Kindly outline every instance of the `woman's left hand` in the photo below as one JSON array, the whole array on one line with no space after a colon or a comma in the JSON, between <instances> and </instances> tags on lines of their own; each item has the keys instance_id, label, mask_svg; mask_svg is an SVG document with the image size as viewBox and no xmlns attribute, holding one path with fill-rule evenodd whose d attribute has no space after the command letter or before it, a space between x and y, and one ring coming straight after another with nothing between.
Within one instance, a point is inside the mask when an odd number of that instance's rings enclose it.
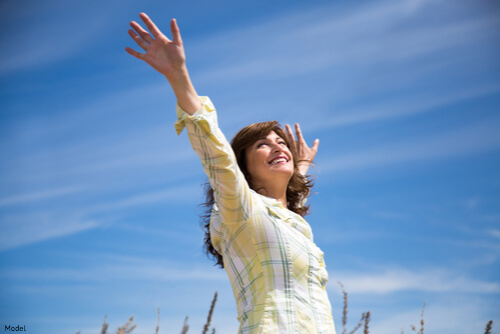
<instances>
[{"instance_id":1,"label":"woman's left hand","mask_svg":"<svg viewBox=\"0 0 500 334\"><path fill-rule=\"evenodd\" d=\"M313 143L312 147L309 147L303 138L299 124L295 123L295 129L297 140L295 137L290 126L287 124L285 125L288 138L290 143L294 148L298 156L298 168L301 173L305 175L310 165L313 161L316 154L317 154L319 143L319 139L316 139Z\"/></svg>"}]
</instances>

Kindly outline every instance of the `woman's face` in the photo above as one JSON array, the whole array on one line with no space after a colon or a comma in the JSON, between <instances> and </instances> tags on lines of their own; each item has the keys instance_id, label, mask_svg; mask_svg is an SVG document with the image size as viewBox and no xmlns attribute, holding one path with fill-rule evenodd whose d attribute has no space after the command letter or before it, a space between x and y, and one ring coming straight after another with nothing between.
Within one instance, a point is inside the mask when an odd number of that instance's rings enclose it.
<instances>
[{"instance_id":1,"label":"woman's face","mask_svg":"<svg viewBox=\"0 0 500 334\"><path fill-rule=\"evenodd\" d=\"M253 184L265 188L267 183L282 182L285 180L287 185L294 171L293 159L292 154L286 144L287 143L272 130L267 136L258 140L251 146L246 149L246 157L247 169L252 179Z\"/></svg>"}]
</instances>

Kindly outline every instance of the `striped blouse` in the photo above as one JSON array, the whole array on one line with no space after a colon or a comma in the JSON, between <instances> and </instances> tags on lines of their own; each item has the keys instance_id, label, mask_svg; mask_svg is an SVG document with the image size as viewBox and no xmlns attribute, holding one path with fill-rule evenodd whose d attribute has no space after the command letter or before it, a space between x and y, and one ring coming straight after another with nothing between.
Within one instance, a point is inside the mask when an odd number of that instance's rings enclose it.
<instances>
[{"instance_id":1,"label":"striped blouse","mask_svg":"<svg viewBox=\"0 0 500 334\"><path fill-rule=\"evenodd\" d=\"M216 205L212 209L210 228L212 242L215 248L223 257L224 266L230 280L237 305L239 328L239 333L251 334L256 333L335 333L330 303L325 288L328 276L323 259L323 253L314 243L310 225L300 216L285 208L279 201L260 195L250 188L238 166L232 148L218 127L217 116L213 105L208 97L200 97L202 108L192 115L187 114L177 105L178 120L175 125L178 135L186 126L192 147L199 156L205 172L214 191Z\"/></svg>"}]
</instances>

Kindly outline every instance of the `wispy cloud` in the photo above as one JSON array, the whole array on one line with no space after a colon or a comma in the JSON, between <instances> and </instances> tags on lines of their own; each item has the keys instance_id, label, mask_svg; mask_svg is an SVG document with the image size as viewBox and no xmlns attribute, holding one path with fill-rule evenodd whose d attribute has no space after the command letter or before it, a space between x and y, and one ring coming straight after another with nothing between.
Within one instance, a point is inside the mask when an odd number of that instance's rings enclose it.
<instances>
[{"instance_id":1,"label":"wispy cloud","mask_svg":"<svg viewBox=\"0 0 500 334\"><path fill-rule=\"evenodd\" d=\"M495 238L500 239L500 230L498 229L490 229L488 232L490 236L494 237Z\"/></svg>"},{"instance_id":2,"label":"wispy cloud","mask_svg":"<svg viewBox=\"0 0 500 334\"><path fill-rule=\"evenodd\" d=\"M31 212L27 214L14 215L2 217L2 232L0 236L0 251L4 251L13 248L34 243L70 235L98 227L99 223L93 220L77 219L70 214L61 217L61 213L47 212Z\"/></svg>"},{"instance_id":3,"label":"wispy cloud","mask_svg":"<svg viewBox=\"0 0 500 334\"><path fill-rule=\"evenodd\" d=\"M430 92L425 95L414 96L395 96L367 106L345 108L346 110L339 109L335 111L334 115L327 118L323 118L319 121L308 124L305 129L309 131L319 129L341 127L367 122L379 121L399 117L406 117L416 114L434 112L440 108L466 101L470 99L479 98L500 93L500 85L495 84L479 87L469 87L461 90L447 91L442 92L438 95L434 92Z\"/></svg>"},{"instance_id":4,"label":"wispy cloud","mask_svg":"<svg viewBox=\"0 0 500 334\"><path fill-rule=\"evenodd\" d=\"M479 18L472 17L468 19L451 15L434 22L425 19L427 15L438 8L456 6L452 1L422 1L417 6L415 1L388 2L384 1L376 4L364 5L352 11L344 11L333 5L317 8L310 11L277 18L259 25L233 31L197 43L191 47L193 54L205 54L197 51L211 49L215 44L226 54L227 61L206 73L207 80L235 81L260 76L294 76L342 65L370 65L406 61L412 61L416 58L459 46L464 46L475 42L474 37L484 33L490 35L492 30L500 24L493 15ZM430 21L426 26L420 22ZM408 22L419 22L414 25ZM199 80L206 76L200 75Z\"/></svg>"},{"instance_id":5,"label":"wispy cloud","mask_svg":"<svg viewBox=\"0 0 500 334\"><path fill-rule=\"evenodd\" d=\"M161 190L152 191L140 193L96 204L88 204L75 207L49 208L45 211L34 211L20 212L16 214L2 216L2 234L0 238L0 251L51 239L70 235L111 224L117 216L126 211L140 207L144 207L161 204L168 205L179 202L186 203L197 200L200 190L199 184L184 185L182 186L167 187ZM52 197L69 194L68 190L63 189L58 191L27 195L9 199L5 199L5 205L30 201L38 201Z\"/></svg>"},{"instance_id":6,"label":"wispy cloud","mask_svg":"<svg viewBox=\"0 0 500 334\"><path fill-rule=\"evenodd\" d=\"M479 38L491 37L499 23L493 14L489 15L464 17L451 10L457 5L451 1L405 1L394 3L388 1L344 11L335 6L316 8L308 12L280 17L262 24L216 36L200 42L195 41L190 50L195 56L215 45L228 58L223 62L205 58L204 64L215 64L211 67L203 66L204 72L196 72L196 82L209 86L240 81L293 76L299 81L309 79L305 74L318 73L332 74L327 79L322 78L310 90L306 87L302 97L292 96L285 90L270 96L252 86L252 90L259 95L259 106L238 101L225 106L225 110L238 110L239 124L272 114L276 118L299 119L305 132L406 117L422 113L439 112L441 108L472 99L479 99L500 93L500 87L496 81L488 80L481 82L466 80L464 73L482 64L477 57L486 54L478 51L474 45ZM431 19L432 13L439 10L449 11L450 15L438 20ZM425 88L420 82L426 82Z\"/></svg>"},{"instance_id":7,"label":"wispy cloud","mask_svg":"<svg viewBox=\"0 0 500 334\"><path fill-rule=\"evenodd\" d=\"M496 150L500 148L500 135L497 130L500 125L500 118L492 118L492 119L474 124L442 134L411 139L406 141L402 140L396 144L383 147L374 148L363 152L358 152L337 157L329 160L322 163L320 171L324 173L338 171L349 171L357 169L399 163L409 161L439 159L476 154L491 150Z\"/></svg>"},{"instance_id":8,"label":"wispy cloud","mask_svg":"<svg viewBox=\"0 0 500 334\"><path fill-rule=\"evenodd\" d=\"M106 212L112 212L116 210L127 208L127 209L139 206L145 206L159 203L172 204L180 201L184 203L187 203L197 198L196 194L199 194L200 188L200 184L184 184L181 186L170 187L160 190L141 193L109 202L87 207L85 211L89 213Z\"/></svg>"},{"instance_id":9,"label":"wispy cloud","mask_svg":"<svg viewBox=\"0 0 500 334\"><path fill-rule=\"evenodd\" d=\"M479 220L486 222L500 222L500 214L484 214L479 217Z\"/></svg>"},{"instance_id":10,"label":"wispy cloud","mask_svg":"<svg viewBox=\"0 0 500 334\"><path fill-rule=\"evenodd\" d=\"M67 187L69 188L50 189L42 191L34 192L27 193L4 197L5 198L0 198L0 206L6 206L23 204L36 201L38 202L43 200L50 199L76 193L80 191L85 188L79 187Z\"/></svg>"},{"instance_id":11,"label":"wispy cloud","mask_svg":"<svg viewBox=\"0 0 500 334\"><path fill-rule=\"evenodd\" d=\"M412 271L404 269L396 269L394 270L389 270L379 273L334 273L329 277L334 277L336 281L341 281L345 286L347 291L354 294L385 294L407 291L434 292L439 293L443 292L496 294L500 293L500 284L497 282L486 282L455 273L444 270L430 269L418 271ZM330 289L334 292L338 294L338 286L331 279L328 284Z\"/></svg>"},{"instance_id":12,"label":"wispy cloud","mask_svg":"<svg viewBox=\"0 0 500 334\"><path fill-rule=\"evenodd\" d=\"M91 3L70 5L60 1L48 1L43 3L33 4L29 6L14 6L3 4L2 11L3 28L11 24L16 33L3 36L1 42L2 48L8 48L16 52L3 53L0 57L0 75L9 74L17 71L29 69L58 62L85 50L91 44L105 36L101 33L110 28L109 14L122 10L111 2L97 6ZM26 27L15 24L21 19L36 23L36 28Z\"/></svg>"},{"instance_id":13,"label":"wispy cloud","mask_svg":"<svg viewBox=\"0 0 500 334\"><path fill-rule=\"evenodd\" d=\"M211 265L206 263L202 264L185 263L165 260L139 257L106 255L101 254L99 263L91 267L83 268L45 268L41 269L23 268L0 272L0 277L4 279L27 282L35 282L39 283L47 281L56 281L63 282L67 281L78 282L107 282L121 280L136 280L157 281L161 282L170 281L198 280L221 281L227 281L227 274L222 270L207 270Z\"/></svg>"},{"instance_id":14,"label":"wispy cloud","mask_svg":"<svg viewBox=\"0 0 500 334\"><path fill-rule=\"evenodd\" d=\"M176 137L173 125L175 118L173 114L169 123L147 122L141 125L128 123L120 125L117 119L129 112L134 121L143 122L144 117L136 116L138 110L146 105L142 100L161 101L165 91L164 85L154 84L122 91L104 97L98 96L90 98L86 103L75 108L70 113L59 110L53 115L31 115L9 126L3 134L1 153L10 159L3 159L0 165L1 170L0 182L17 185L21 184L30 185L45 179L77 177L87 183L93 183L89 178L118 171L122 173L132 170L140 166L164 166L190 160L195 161L196 157L185 138ZM147 105L157 117L165 107ZM175 102L171 100L170 109L174 110ZM69 186L60 184L61 189ZM121 182L133 181L128 179Z\"/></svg>"}]
</instances>

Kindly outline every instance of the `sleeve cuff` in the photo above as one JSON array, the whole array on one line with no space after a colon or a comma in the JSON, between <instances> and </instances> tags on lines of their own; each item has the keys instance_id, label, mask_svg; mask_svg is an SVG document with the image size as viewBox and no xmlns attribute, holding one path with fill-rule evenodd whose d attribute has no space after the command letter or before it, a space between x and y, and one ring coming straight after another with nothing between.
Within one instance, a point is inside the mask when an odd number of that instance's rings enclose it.
<instances>
[{"instance_id":1,"label":"sleeve cuff","mask_svg":"<svg viewBox=\"0 0 500 334\"><path fill-rule=\"evenodd\" d=\"M215 108L209 97L205 96L200 96L199 98L201 103L201 107L194 114L190 115L187 113L177 104L176 107L177 120L175 124L175 127L177 135L180 135L186 125L186 121L191 121L193 122L209 118L211 116L216 117L214 112Z\"/></svg>"}]
</instances>

